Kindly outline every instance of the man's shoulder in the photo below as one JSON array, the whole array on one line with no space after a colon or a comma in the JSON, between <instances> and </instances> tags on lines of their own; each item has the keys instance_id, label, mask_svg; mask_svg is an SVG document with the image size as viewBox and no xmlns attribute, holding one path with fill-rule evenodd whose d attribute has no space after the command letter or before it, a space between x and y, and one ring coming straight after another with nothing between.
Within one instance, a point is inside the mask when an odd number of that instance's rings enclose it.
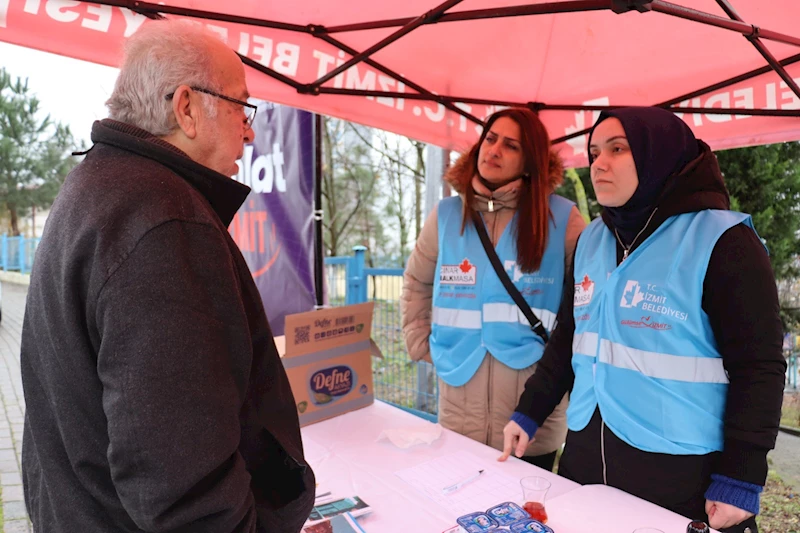
<instances>
[{"instance_id":1,"label":"man's shoulder","mask_svg":"<svg viewBox=\"0 0 800 533\"><path fill-rule=\"evenodd\" d=\"M142 239L155 229L169 223L179 223L194 227L200 225L211 228L221 235L227 231L203 196L179 175L157 161L102 145L97 145L68 176L50 212L37 255L58 265L67 260L75 265L91 264L102 272L109 272L135 249Z\"/></svg>"},{"instance_id":2,"label":"man's shoulder","mask_svg":"<svg viewBox=\"0 0 800 533\"><path fill-rule=\"evenodd\" d=\"M157 160L106 145L96 145L84 161L77 166L70 175L62 191L73 208L81 207L88 216L98 216L101 223L110 220L127 220L130 224L153 227L171 220L213 224L216 218L208 203L196 189L178 174Z\"/></svg>"}]
</instances>

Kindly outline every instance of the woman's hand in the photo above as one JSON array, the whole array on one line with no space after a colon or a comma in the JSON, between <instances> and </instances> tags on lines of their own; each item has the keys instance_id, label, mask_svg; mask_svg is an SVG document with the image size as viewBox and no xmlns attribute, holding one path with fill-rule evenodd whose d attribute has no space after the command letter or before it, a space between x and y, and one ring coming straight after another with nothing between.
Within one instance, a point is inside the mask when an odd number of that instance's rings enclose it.
<instances>
[{"instance_id":1,"label":"woman's hand","mask_svg":"<svg viewBox=\"0 0 800 533\"><path fill-rule=\"evenodd\" d=\"M708 500L706 500L705 509L709 519L709 526L714 529L721 530L734 526L755 515L754 514L729 504Z\"/></svg>"},{"instance_id":2,"label":"woman's hand","mask_svg":"<svg viewBox=\"0 0 800 533\"><path fill-rule=\"evenodd\" d=\"M509 421L503 430L504 440L504 445L503 454L497 459L504 462L510 455L513 448L515 457L522 457L529 443L534 439L530 440L524 429L515 422Z\"/></svg>"}]
</instances>

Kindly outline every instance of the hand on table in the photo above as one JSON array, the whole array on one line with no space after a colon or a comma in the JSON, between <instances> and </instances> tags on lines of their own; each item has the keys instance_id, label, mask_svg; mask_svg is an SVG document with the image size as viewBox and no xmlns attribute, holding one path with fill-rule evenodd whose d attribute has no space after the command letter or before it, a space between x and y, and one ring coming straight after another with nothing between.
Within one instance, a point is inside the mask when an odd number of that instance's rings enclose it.
<instances>
[{"instance_id":1,"label":"hand on table","mask_svg":"<svg viewBox=\"0 0 800 533\"><path fill-rule=\"evenodd\" d=\"M754 514L729 504L708 500L706 500L705 509L709 519L709 527L720 530L734 526L755 515Z\"/></svg>"},{"instance_id":2,"label":"hand on table","mask_svg":"<svg viewBox=\"0 0 800 533\"><path fill-rule=\"evenodd\" d=\"M503 453L498 459L498 461L505 461L510 455L513 448L515 457L522 457L529 443L535 439L530 439L524 429L515 422L511 421L503 429L504 441Z\"/></svg>"}]
</instances>

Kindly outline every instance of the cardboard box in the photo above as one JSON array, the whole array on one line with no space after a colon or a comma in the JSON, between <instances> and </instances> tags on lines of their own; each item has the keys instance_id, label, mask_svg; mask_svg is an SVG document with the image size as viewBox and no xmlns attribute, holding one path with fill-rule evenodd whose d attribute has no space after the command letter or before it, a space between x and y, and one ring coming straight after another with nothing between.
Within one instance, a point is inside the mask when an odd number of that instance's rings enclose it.
<instances>
[{"instance_id":1,"label":"cardboard box","mask_svg":"<svg viewBox=\"0 0 800 533\"><path fill-rule=\"evenodd\" d=\"M301 427L370 405L374 402L374 396L371 357L376 347L371 340L371 329L374 303L367 303L307 312L286 316L285 336L274 338L289 379L297 407Z\"/></svg>"}]
</instances>

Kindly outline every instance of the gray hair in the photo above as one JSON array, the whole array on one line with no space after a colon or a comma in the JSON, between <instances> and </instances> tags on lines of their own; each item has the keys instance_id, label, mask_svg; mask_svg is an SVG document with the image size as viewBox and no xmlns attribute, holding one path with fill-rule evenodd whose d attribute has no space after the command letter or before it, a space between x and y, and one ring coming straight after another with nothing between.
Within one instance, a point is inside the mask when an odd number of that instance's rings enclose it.
<instances>
[{"instance_id":1,"label":"gray hair","mask_svg":"<svg viewBox=\"0 0 800 533\"><path fill-rule=\"evenodd\" d=\"M172 102L165 97L181 85L197 86L218 91L221 85L213 76L212 39L221 42L216 34L197 23L184 20L159 20L146 22L125 44L124 57L112 95L106 102L110 118L136 126L156 136L166 136L178 126L172 110ZM216 103L212 96L200 93L206 111L212 119L216 114Z\"/></svg>"}]
</instances>

